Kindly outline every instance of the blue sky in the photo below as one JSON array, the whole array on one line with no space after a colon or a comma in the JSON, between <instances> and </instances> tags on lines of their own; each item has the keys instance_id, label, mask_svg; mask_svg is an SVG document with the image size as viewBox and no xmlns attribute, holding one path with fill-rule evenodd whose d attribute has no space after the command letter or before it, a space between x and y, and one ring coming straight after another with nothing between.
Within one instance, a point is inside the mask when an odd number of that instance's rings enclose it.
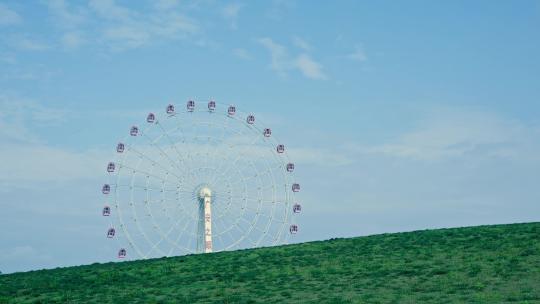
<instances>
[{"instance_id":1,"label":"blue sky","mask_svg":"<svg viewBox=\"0 0 540 304\"><path fill-rule=\"evenodd\" d=\"M0 207L0 271L9 272L108 261L115 257L104 249L103 226L97 212L102 204L98 189L104 178L103 167L112 155L117 140L125 135L127 126L142 120L148 111L158 111L170 102L182 104L190 98L232 103L271 124L275 135L287 144L297 165L297 177L302 183L303 213L296 242L430 228L533 221L540 221L540 118L540 1L477 1L342 1L330 2L294 1L122 1L118 0L56 1L0 1Z\"/></svg>"}]
</instances>

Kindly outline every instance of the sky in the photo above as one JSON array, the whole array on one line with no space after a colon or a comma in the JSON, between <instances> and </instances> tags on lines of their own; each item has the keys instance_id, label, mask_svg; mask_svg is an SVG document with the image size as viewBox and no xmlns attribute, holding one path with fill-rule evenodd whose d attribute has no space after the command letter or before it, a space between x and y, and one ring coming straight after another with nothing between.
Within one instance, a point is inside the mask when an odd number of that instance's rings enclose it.
<instances>
[{"instance_id":1,"label":"sky","mask_svg":"<svg viewBox=\"0 0 540 304\"><path fill-rule=\"evenodd\" d=\"M294 242L436 228L540 221L540 1L283 1L146 1L94 0L84 1L0 1L0 263L2 273L112 261L116 256L105 250L104 228L99 214L102 203L99 191L104 179L104 166L114 154L115 145L132 124L143 121L148 111L161 111L167 103L183 104L189 99L233 104L272 125L273 134L283 141L296 165L296 176L302 185L302 215Z\"/></svg>"}]
</instances>

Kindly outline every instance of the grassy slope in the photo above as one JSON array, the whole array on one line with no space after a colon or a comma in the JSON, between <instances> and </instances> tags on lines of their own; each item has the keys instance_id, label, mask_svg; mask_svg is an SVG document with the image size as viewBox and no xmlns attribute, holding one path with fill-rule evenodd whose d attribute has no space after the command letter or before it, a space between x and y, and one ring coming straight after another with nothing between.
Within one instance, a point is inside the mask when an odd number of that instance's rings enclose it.
<instances>
[{"instance_id":1,"label":"grassy slope","mask_svg":"<svg viewBox=\"0 0 540 304\"><path fill-rule=\"evenodd\" d=\"M92 265L12 274L0 276L0 303L51 303L55 302L128 303L195 303L307 302L330 303L419 303L475 302L492 303L510 302L529 303L540 303L540 223L528 223L412 232L316 242L269 248L141 261Z\"/></svg>"}]
</instances>

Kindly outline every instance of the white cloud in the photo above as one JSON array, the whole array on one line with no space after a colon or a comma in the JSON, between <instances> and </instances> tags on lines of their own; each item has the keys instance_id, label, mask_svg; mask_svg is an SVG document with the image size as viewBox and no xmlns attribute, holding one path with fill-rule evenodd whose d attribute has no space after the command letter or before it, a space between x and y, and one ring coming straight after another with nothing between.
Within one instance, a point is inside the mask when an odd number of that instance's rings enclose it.
<instances>
[{"instance_id":1,"label":"white cloud","mask_svg":"<svg viewBox=\"0 0 540 304\"><path fill-rule=\"evenodd\" d=\"M43 42L32 39L25 37L17 37L12 40L11 44L16 48L23 50L30 51L42 51L47 50L51 48L51 46Z\"/></svg>"},{"instance_id":2,"label":"white cloud","mask_svg":"<svg viewBox=\"0 0 540 304\"><path fill-rule=\"evenodd\" d=\"M293 70L295 69L299 71L306 77L313 79L327 79L327 77L322 70L322 65L314 60L307 54L299 54L296 58L292 59L288 52L286 47L280 44L275 42L270 38L267 37L256 40L269 51L271 58L271 63L270 68L282 76L286 75L288 70Z\"/></svg>"},{"instance_id":3,"label":"white cloud","mask_svg":"<svg viewBox=\"0 0 540 304\"><path fill-rule=\"evenodd\" d=\"M439 161L467 157L496 158L520 160L540 159L540 136L532 127L524 125L518 121L506 120L491 114L478 112L450 110L446 109L432 113L432 116L422 122L416 130L402 135L396 141L381 145L368 147L364 146L358 149L364 153L372 153L423 161Z\"/></svg>"},{"instance_id":4,"label":"white cloud","mask_svg":"<svg viewBox=\"0 0 540 304\"><path fill-rule=\"evenodd\" d=\"M1 3L0 4L0 25L13 25L18 24L22 22L22 19L18 13L12 10L5 5Z\"/></svg>"},{"instance_id":5,"label":"white cloud","mask_svg":"<svg viewBox=\"0 0 540 304\"><path fill-rule=\"evenodd\" d=\"M309 51L311 48L311 46L304 40L298 37L294 37L293 40L293 44L297 47L306 51Z\"/></svg>"},{"instance_id":6,"label":"white cloud","mask_svg":"<svg viewBox=\"0 0 540 304\"><path fill-rule=\"evenodd\" d=\"M77 32L67 32L62 36L62 40L61 41L63 46L69 49L75 49L84 44L86 42L85 41L82 37L81 33Z\"/></svg>"},{"instance_id":7,"label":"white cloud","mask_svg":"<svg viewBox=\"0 0 540 304\"><path fill-rule=\"evenodd\" d=\"M224 18L230 22L230 24L231 28L236 29L237 27L237 19L240 11L243 6L242 4L236 3L230 3L223 8L221 13Z\"/></svg>"},{"instance_id":8,"label":"white cloud","mask_svg":"<svg viewBox=\"0 0 540 304\"><path fill-rule=\"evenodd\" d=\"M364 50L361 46L356 46L355 51L346 56L350 59L356 61L363 62L368 60L368 58Z\"/></svg>"},{"instance_id":9,"label":"white cloud","mask_svg":"<svg viewBox=\"0 0 540 304\"><path fill-rule=\"evenodd\" d=\"M295 61L296 67L301 71L303 75L309 78L316 79L327 79L326 75L322 71L322 66L318 63L313 60L309 55L305 54L300 54Z\"/></svg>"},{"instance_id":10,"label":"white cloud","mask_svg":"<svg viewBox=\"0 0 540 304\"><path fill-rule=\"evenodd\" d=\"M287 49L285 47L275 42L270 38L264 38L258 39L258 42L266 48L270 52L271 60L271 66L270 64L271 69L284 76L286 70L289 68Z\"/></svg>"},{"instance_id":11,"label":"white cloud","mask_svg":"<svg viewBox=\"0 0 540 304\"><path fill-rule=\"evenodd\" d=\"M114 0L92 0L89 5L93 9L97 16L107 21L103 29L103 37L108 44L115 50L120 50L140 47L148 44L155 39L164 39L168 40L173 39L184 38L199 32L199 28L195 21L186 16L170 10L160 10L147 14L143 14L125 7L118 5ZM161 5L171 5L174 3L161 3Z\"/></svg>"},{"instance_id":12,"label":"white cloud","mask_svg":"<svg viewBox=\"0 0 540 304\"><path fill-rule=\"evenodd\" d=\"M242 48L237 48L233 49L233 54L239 58L246 60L248 60L252 58L249 52L246 50Z\"/></svg>"},{"instance_id":13,"label":"white cloud","mask_svg":"<svg viewBox=\"0 0 540 304\"><path fill-rule=\"evenodd\" d=\"M90 0L89 5L100 17L116 21L122 21L120 20L129 21L136 13L127 8L117 5L114 0Z\"/></svg>"},{"instance_id":14,"label":"white cloud","mask_svg":"<svg viewBox=\"0 0 540 304\"><path fill-rule=\"evenodd\" d=\"M50 13L54 16L56 21L60 24L65 27L72 28L77 26L81 24L85 20L84 15L84 11L81 7L71 10L65 0L50 0L46 2Z\"/></svg>"},{"instance_id":15,"label":"white cloud","mask_svg":"<svg viewBox=\"0 0 540 304\"><path fill-rule=\"evenodd\" d=\"M60 109L47 108L33 101L9 95L0 94L0 142L36 143L38 140L28 127L29 123L41 126L55 124L62 122L67 115L67 111Z\"/></svg>"},{"instance_id":16,"label":"white cloud","mask_svg":"<svg viewBox=\"0 0 540 304\"><path fill-rule=\"evenodd\" d=\"M179 0L157 0L159 1L154 1L154 5L157 9L162 10L166 10L174 8L179 5Z\"/></svg>"}]
</instances>

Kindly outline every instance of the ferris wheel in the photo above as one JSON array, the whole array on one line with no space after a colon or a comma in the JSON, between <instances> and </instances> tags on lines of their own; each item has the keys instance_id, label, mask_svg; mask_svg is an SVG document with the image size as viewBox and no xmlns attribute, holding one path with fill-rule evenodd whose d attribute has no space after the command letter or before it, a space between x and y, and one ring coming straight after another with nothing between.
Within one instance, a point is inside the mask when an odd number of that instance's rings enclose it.
<instances>
[{"instance_id":1,"label":"ferris wheel","mask_svg":"<svg viewBox=\"0 0 540 304\"><path fill-rule=\"evenodd\" d=\"M106 199L100 215L109 220L106 234L107 238L117 241L115 251L119 258L149 258L231 250L288 243L290 237L298 232L295 216L302 210L297 198L301 187L294 177L295 165L288 158L285 145L277 140L269 127L260 122L253 114L240 112L234 105L222 105L212 101L201 103L190 100L181 108L171 104L167 105L162 112L148 113L142 124L130 126L127 137L116 145L116 158L107 164L108 182L103 185L101 191Z\"/></svg>"}]
</instances>

